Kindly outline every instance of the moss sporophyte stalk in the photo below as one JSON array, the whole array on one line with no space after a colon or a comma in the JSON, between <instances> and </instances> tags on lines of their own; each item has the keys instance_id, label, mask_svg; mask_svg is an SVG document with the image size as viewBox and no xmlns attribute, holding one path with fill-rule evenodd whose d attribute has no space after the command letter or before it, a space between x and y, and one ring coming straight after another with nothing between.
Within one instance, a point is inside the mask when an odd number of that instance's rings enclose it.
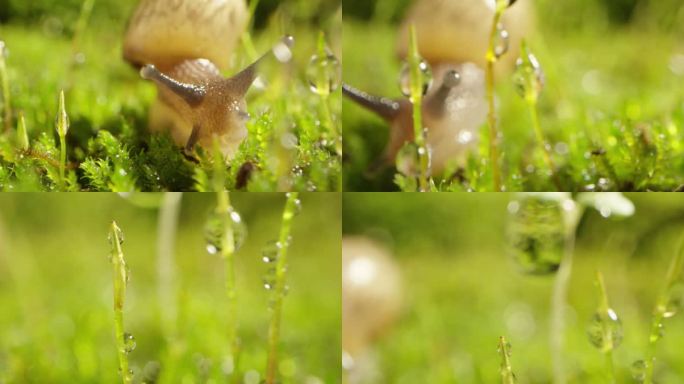
<instances>
[{"instance_id":1,"label":"moss sporophyte stalk","mask_svg":"<svg viewBox=\"0 0 684 384\"><path fill-rule=\"evenodd\" d=\"M62 89L59 96L58 111L56 119L56 129L59 137L60 151L59 176L60 184L59 188L63 191L66 187L66 179L65 174L67 150L66 145L66 136L69 129L69 119L65 107L64 92Z\"/></svg>"},{"instance_id":2,"label":"moss sporophyte stalk","mask_svg":"<svg viewBox=\"0 0 684 384\"><path fill-rule=\"evenodd\" d=\"M128 384L132 383L133 377L132 372L129 367L128 354L134 350L136 345L135 340L132 334L126 332L124 326L124 317L123 313L126 295L126 290L130 277L129 269L124 258L122 247L124 239L123 233L116 223L113 221L110 227L108 239L111 247L110 260L113 266L114 310L114 317L115 335L118 354L119 366L119 371L123 384Z\"/></svg>"},{"instance_id":3,"label":"moss sporophyte stalk","mask_svg":"<svg viewBox=\"0 0 684 384\"><path fill-rule=\"evenodd\" d=\"M501 384L516 384L517 380L515 375L513 372L511 362L511 345L506 340L504 336L501 336L499 340L498 350L501 360L500 366Z\"/></svg>"},{"instance_id":4,"label":"moss sporophyte stalk","mask_svg":"<svg viewBox=\"0 0 684 384\"><path fill-rule=\"evenodd\" d=\"M595 313L590 320L587 332L589 341L605 355L606 359L606 374L607 382L612 383L616 383L613 352L621 343L623 336L622 323L615 311L610 307L602 273L597 272L596 280L597 292L599 299L599 305Z\"/></svg>"},{"instance_id":5,"label":"moss sporophyte stalk","mask_svg":"<svg viewBox=\"0 0 684 384\"><path fill-rule=\"evenodd\" d=\"M226 191L219 190L217 194L217 204L207 221L205 227L205 235L208 253L220 255L224 262L225 272L226 307L229 314L226 326L227 338L227 343L229 347L229 357L230 363L233 368L232 377L234 382L237 382L239 374L237 363L239 357L238 318L238 310L234 254L244 243L247 233L246 228L240 215L233 208L230 201L230 194Z\"/></svg>"},{"instance_id":6,"label":"moss sporophyte stalk","mask_svg":"<svg viewBox=\"0 0 684 384\"><path fill-rule=\"evenodd\" d=\"M510 5L509 0L496 0L494 15L489 37L489 43L486 55L486 81L488 105L489 143L489 159L492 172L493 187L495 191L502 191L502 179L498 149L499 132L497 125L497 117L495 107L495 89L494 66L497 61L508 51L508 33L501 23L501 19L506 8Z\"/></svg>"},{"instance_id":7,"label":"moss sporophyte stalk","mask_svg":"<svg viewBox=\"0 0 684 384\"><path fill-rule=\"evenodd\" d=\"M665 320L674 316L681 308L682 295L684 295L684 281L682 281L682 272L684 268L684 237L681 238L679 247L674 255L667 271L663 288L657 299L655 307L653 311L647 349L646 359L635 361L632 367L634 377L639 383L650 384L654 384L654 369L657 361L656 354L656 347L659 340L664 336Z\"/></svg>"},{"instance_id":8,"label":"moss sporophyte stalk","mask_svg":"<svg viewBox=\"0 0 684 384\"><path fill-rule=\"evenodd\" d=\"M274 243L270 243L264 251L262 260L266 263L274 266L270 268L264 282L264 287L270 291L269 306L271 318L269 323L268 340L268 351L265 384L276 384L278 363L278 345L280 341L280 333L283 301L288 289L287 285L288 251L292 241L290 233L293 219L301 210L301 203L297 193L287 193L287 198L283 212L278 240Z\"/></svg>"},{"instance_id":9,"label":"moss sporophyte stalk","mask_svg":"<svg viewBox=\"0 0 684 384\"><path fill-rule=\"evenodd\" d=\"M430 190L430 183L429 179L430 173L430 150L426 143L426 138L427 130L423 127L422 110L422 105L423 95L427 90L430 79L424 78L424 73L428 71L428 65L420 56L418 49L415 26L411 26L410 31L410 37L408 61L408 68L409 72L408 81L408 96L412 105L413 131L417 163L418 163L418 189L422 192L426 192ZM403 82L404 76L401 77Z\"/></svg>"}]
</instances>

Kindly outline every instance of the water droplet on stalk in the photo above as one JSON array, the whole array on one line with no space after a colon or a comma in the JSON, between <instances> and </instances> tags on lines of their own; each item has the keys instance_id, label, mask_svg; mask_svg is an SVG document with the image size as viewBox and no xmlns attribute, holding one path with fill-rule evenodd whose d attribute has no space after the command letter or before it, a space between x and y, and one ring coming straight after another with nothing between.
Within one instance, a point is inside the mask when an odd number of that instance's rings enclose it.
<instances>
[{"instance_id":1,"label":"water droplet on stalk","mask_svg":"<svg viewBox=\"0 0 684 384\"><path fill-rule=\"evenodd\" d=\"M565 242L564 210L562 201L554 200L532 195L528 195L511 202L508 206L509 216L508 233L510 253L515 263L520 267L523 272L534 274L546 274L553 273L559 268L564 250Z\"/></svg>"},{"instance_id":2,"label":"water droplet on stalk","mask_svg":"<svg viewBox=\"0 0 684 384\"><path fill-rule=\"evenodd\" d=\"M531 96L536 99L543 89L545 81L545 75L537 58L523 45L522 57L517 60L516 65L516 69L513 78L515 88L520 97L527 98Z\"/></svg>"},{"instance_id":3,"label":"water droplet on stalk","mask_svg":"<svg viewBox=\"0 0 684 384\"><path fill-rule=\"evenodd\" d=\"M416 177L420 174L420 162L421 156L428 156L428 169L430 168L431 158L431 152L429 149L421 148L414 142L406 142L396 155L395 164L397 170L405 176Z\"/></svg>"},{"instance_id":4,"label":"water droplet on stalk","mask_svg":"<svg viewBox=\"0 0 684 384\"><path fill-rule=\"evenodd\" d=\"M278 255L282 247L281 243L277 241L273 240L269 242L264 248L262 252L262 261L266 263L272 263L277 261Z\"/></svg>"},{"instance_id":5,"label":"water droplet on stalk","mask_svg":"<svg viewBox=\"0 0 684 384\"><path fill-rule=\"evenodd\" d=\"M114 230L114 234L110 231L108 235L108 241L113 249L117 248L116 247L115 240L116 237L120 246L124 243L124 235L122 230L117 226L115 226L113 230Z\"/></svg>"},{"instance_id":6,"label":"water droplet on stalk","mask_svg":"<svg viewBox=\"0 0 684 384\"><path fill-rule=\"evenodd\" d=\"M239 214L231 208L224 212L212 212L206 222L205 229L205 239L207 244L206 248L209 254L219 254L224 247L224 243L226 234L227 224L232 227L234 250L237 251L243 244L247 235L247 229Z\"/></svg>"},{"instance_id":7,"label":"water droplet on stalk","mask_svg":"<svg viewBox=\"0 0 684 384\"><path fill-rule=\"evenodd\" d=\"M643 360L638 360L633 363L631 367L632 377L639 383L643 383L646 377L646 372L648 368L648 364Z\"/></svg>"},{"instance_id":8,"label":"water droplet on stalk","mask_svg":"<svg viewBox=\"0 0 684 384\"><path fill-rule=\"evenodd\" d=\"M502 346L498 344L497 351L500 354L504 352L505 350L506 356L510 358L512 354L512 345L509 343L511 342L506 341L504 351L502 351Z\"/></svg>"},{"instance_id":9,"label":"water droplet on stalk","mask_svg":"<svg viewBox=\"0 0 684 384\"><path fill-rule=\"evenodd\" d=\"M335 55L326 48L326 55L322 56L316 54L312 56L307 68L306 75L311 91L320 95L327 95L332 92L333 92L339 87L341 80L340 62Z\"/></svg>"},{"instance_id":10,"label":"water droplet on stalk","mask_svg":"<svg viewBox=\"0 0 684 384\"><path fill-rule=\"evenodd\" d=\"M510 36L508 31L504 27L500 22L497 26L497 31L494 40L494 53L496 58L498 59L502 56L508 52L510 45Z\"/></svg>"},{"instance_id":11,"label":"water droplet on stalk","mask_svg":"<svg viewBox=\"0 0 684 384\"><path fill-rule=\"evenodd\" d=\"M125 353L131 353L136 347L137 346L135 338L131 333L124 333L123 338L124 344L123 348Z\"/></svg>"},{"instance_id":12,"label":"water droplet on stalk","mask_svg":"<svg viewBox=\"0 0 684 384\"><path fill-rule=\"evenodd\" d=\"M266 290L271 290L275 288L275 281L273 278L269 277L265 277L263 280L263 285Z\"/></svg>"},{"instance_id":13,"label":"water droplet on stalk","mask_svg":"<svg viewBox=\"0 0 684 384\"><path fill-rule=\"evenodd\" d=\"M681 310L684 299L684 282L677 282L670 290L670 299L667 305L663 314L663 318L670 318L674 316Z\"/></svg>"},{"instance_id":14,"label":"water droplet on stalk","mask_svg":"<svg viewBox=\"0 0 684 384\"><path fill-rule=\"evenodd\" d=\"M401 91L404 96L411 98L411 67L409 62L405 62L400 72L399 85ZM420 60L419 67L421 75L421 83L422 94L425 95L431 86L433 78L430 66L425 60Z\"/></svg>"},{"instance_id":15,"label":"water droplet on stalk","mask_svg":"<svg viewBox=\"0 0 684 384\"><path fill-rule=\"evenodd\" d=\"M623 331L622 324L616 313L612 309L609 309L605 312L601 311L597 312L591 318L587 331L587 334L590 342L596 347L603 351L613 350L621 344L623 336Z\"/></svg>"}]
</instances>

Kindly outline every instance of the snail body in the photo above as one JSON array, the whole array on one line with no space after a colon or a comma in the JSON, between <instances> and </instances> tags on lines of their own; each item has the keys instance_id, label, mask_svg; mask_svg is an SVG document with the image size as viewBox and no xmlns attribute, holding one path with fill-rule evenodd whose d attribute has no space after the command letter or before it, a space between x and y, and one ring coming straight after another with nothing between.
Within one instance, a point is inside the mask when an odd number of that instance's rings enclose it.
<instances>
[{"instance_id":1,"label":"snail body","mask_svg":"<svg viewBox=\"0 0 684 384\"><path fill-rule=\"evenodd\" d=\"M248 16L244 0L142 0L131 19L124 40L124 59L136 67L141 68L141 76L157 84L158 98L150 111L150 130L155 131L169 131L175 142L189 151L197 144L212 149L216 139L224 155L231 158L247 135L246 123L249 117L246 106L245 95L256 78L259 64L272 55L267 54L231 78L224 78L220 73L229 69L230 56L247 24ZM290 61L293 39L285 36L272 50L273 56L281 62Z\"/></svg>"},{"instance_id":2,"label":"snail body","mask_svg":"<svg viewBox=\"0 0 684 384\"><path fill-rule=\"evenodd\" d=\"M435 81L429 88L423 99L422 109L423 125L427 132L427 142L431 155L431 170L433 174L442 172L449 164L461 164L471 150L477 146L479 128L485 123L488 111L485 80L486 53L489 43L489 33L494 13L490 0L420 0L413 4L399 30L397 53L400 58L405 58L408 51L408 32L410 25L415 25L419 53L431 67ZM380 164L392 164L404 144L414 140L414 134L411 103L406 99L394 100L373 96L345 84L344 91L345 95L385 119L390 126L390 139L380 160ZM529 28L531 10L528 0L519 0L504 14L503 23L507 31L510 50L497 65L498 74L503 74L513 69L521 39Z\"/></svg>"}]
</instances>

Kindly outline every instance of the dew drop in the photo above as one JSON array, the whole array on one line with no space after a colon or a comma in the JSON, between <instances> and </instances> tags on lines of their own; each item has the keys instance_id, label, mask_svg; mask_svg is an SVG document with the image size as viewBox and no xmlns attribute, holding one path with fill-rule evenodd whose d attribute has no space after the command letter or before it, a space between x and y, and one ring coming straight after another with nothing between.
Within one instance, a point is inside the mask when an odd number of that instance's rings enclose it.
<instances>
[{"instance_id":1,"label":"dew drop","mask_svg":"<svg viewBox=\"0 0 684 384\"><path fill-rule=\"evenodd\" d=\"M293 205L293 215L296 216L300 214L302 210L302 205L301 200L297 198L297 199L294 200ZM292 194L288 193L286 195L288 199L289 199L291 195ZM291 238L290 238L285 245L289 245Z\"/></svg>"},{"instance_id":2,"label":"dew drop","mask_svg":"<svg viewBox=\"0 0 684 384\"><path fill-rule=\"evenodd\" d=\"M119 245L122 245L124 242L124 236L123 232L119 227L115 225L113 228L113 232L111 231L109 232L108 237L108 241L113 249L116 249L115 238L119 239L118 240Z\"/></svg>"},{"instance_id":3,"label":"dew drop","mask_svg":"<svg viewBox=\"0 0 684 384\"><path fill-rule=\"evenodd\" d=\"M263 280L263 285L266 290L271 290L275 288L275 282L273 278L269 277L265 277Z\"/></svg>"},{"instance_id":4,"label":"dew drop","mask_svg":"<svg viewBox=\"0 0 684 384\"><path fill-rule=\"evenodd\" d=\"M526 98L532 95L535 99L541 93L544 87L545 77L543 70L536 56L528 52L527 57L523 56L516 61L516 69L513 78L515 89L520 96Z\"/></svg>"},{"instance_id":5,"label":"dew drop","mask_svg":"<svg viewBox=\"0 0 684 384\"><path fill-rule=\"evenodd\" d=\"M560 266L565 244L565 233L563 207L562 201L544 198L536 195L524 195L508 204L509 217L508 228L509 252L513 260L523 272L534 274L547 274L555 272Z\"/></svg>"},{"instance_id":6,"label":"dew drop","mask_svg":"<svg viewBox=\"0 0 684 384\"><path fill-rule=\"evenodd\" d=\"M512 354L512 348L511 344L507 341L505 343L505 348L503 351L501 345L498 345L497 349L497 353L502 354L505 350L506 356L510 358Z\"/></svg>"},{"instance_id":7,"label":"dew drop","mask_svg":"<svg viewBox=\"0 0 684 384\"><path fill-rule=\"evenodd\" d=\"M639 383L643 383L646 377L646 372L648 368L648 364L643 360L637 360L632 364L631 369L632 377Z\"/></svg>"},{"instance_id":8,"label":"dew drop","mask_svg":"<svg viewBox=\"0 0 684 384\"><path fill-rule=\"evenodd\" d=\"M404 63L400 72L399 85L401 91L404 96L411 98L411 67L408 61ZM431 86L433 78L430 66L425 60L420 60L419 67L421 75L421 83L422 94L425 95Z\"/></svg>"},{"instance_id":9,"label":"dew drop","mask_svg":"<svg viewBox=\"0 0 684 384\"><path fill-rule=\"evenodd\" d=\"M664 324L661 322L655 325L656 328L654 333L653 331L649 337L649 342L654 343L661 339L664 335L665 328Z\"/></svg>"},{"instance_id":10,"label":"dew drop","mask_svg":"<svg viewBox=\"0 0 684 384\"><path fill-rule=\"evenodd\" d=\"M684 299L684 282L677 282L670 290L670 299L663 313L663 318L670 318L674 316L681 310Z\"/></svg>"},{"instance_id":11,"label":"dew drop","mask_svg":"<svg viewBox=\"0 0 684 384\"><path fill-rule=\"evenodd\" d=\"M510 36L508 31L504 27L500 22L497 26L497 30L494 41L494 53L496 58L498 59L502 56L508 52L510 45Z\"/></svg>"},{"instance_id":12,"label":"dew drop","mask_svg":"<svg viewBox=\"0 0 684 384\"><path fill-rule=\"evenodd\" d=\"M312 56L307 68L306 74L310 89L313 92L320 95L327 95L334 91L339 87L341 80L341 76L340 63L336 56L326 48L326 56L320 56L316 54Z\"/></svg>"},{"instance_id":13,"label":"dew drop","mask_svg":"<svg viewBox=\"0 0 684 384\"><path fill-rule=\"evenodd\" d=\"M266 263L273 263L277 260L279 252L282 248L282 246L280 242L273 240L267 243L262 252L262 261Z\"/></svg>"},{"instance_id":14,"label":"dew drop","mask_svg":"<svg viewBox=\"0 0 684 384\"><path fill-rule=\"evenodd\" d=\"M407 142L398 152L395 160L395 164L397 171L406 176L411 177L417 177L420 173L420 160L422 156L428 156L428 169L429 171L431 160L431 151L427 148L421 148L414 142Z\"/></svg>"},{"instance_id":15,"label":"dew drop","mask_svg":"<svg viewBox=\"0 0 684 384\"><path fill-rule=\"evenodd\" d=\"M211 254L216 254L220 253L224 246L226 231L226 224L231 225L233 234L234 250L237 251L243 244L247 235L247 229L242 220L240 214L231 208L224 212L212 212L206 222L205 227L205 239L207 252Z\"/></svg>"},{"instance_id":16,"label":"dew drop","mask_svg":"<svg viewBox=\"0 0 684 384\"><path fill-rule=\"evenodd\" d=\"M123 351L127 354L132 352L136 347L137 346L135 338L131 333L124 333L123 338L124 343L123 347Z\"/></svg>"},{"instance_id":17,"label":"dew drop","mask_svg":"<svg viewBox=\"0 0 684 384\"><path fill-rule=\"evenodd\" d=\"M616 313L611 308L606 311L599 311L594 314L591 319L587 331L588 338L591 344L603 351L609 351L615 349L621 344L623 336L623 331L622 324Z\"/></svg>"}]
</instances>

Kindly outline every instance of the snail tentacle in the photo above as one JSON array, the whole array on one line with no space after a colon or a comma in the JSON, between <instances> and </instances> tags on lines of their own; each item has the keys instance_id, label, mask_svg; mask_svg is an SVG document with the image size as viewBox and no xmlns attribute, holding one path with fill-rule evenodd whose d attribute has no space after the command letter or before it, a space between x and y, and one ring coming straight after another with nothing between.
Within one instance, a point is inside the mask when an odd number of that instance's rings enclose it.
<instances>
[{"instance_id":1,"label":"snail tentacle","mask_svg":"<svg viewBox=\"0 0 684 384\"><path fill-rule=\"evenodd\" d=\"M294 44L294 37L287 35L282 38L271 50L263 55L253 63L234 76L224 81L223 86L234 91L234 94L244 96L247 92L258 75L259 66L265 61L272 57L281 63L289 62L292 58L292 48Z\"/></svg>"},{"instance_id":2,"label":"snail tentacle","mask_svg":"<svg viewBox=\"0 0 684 384\"><path fill-rule=\"evenodd\" d=\"M347 84L343 84L343 94L361 106L371 111L388 120L393 120L400 114L400 103L390 99L382 97L371 95Z\"/></svg>"},{"instance_id":3,"label":"snail tentacle","mask_svg":"<svg viewBox=\"0 0 684 384\"><path fill-rule=\"evenodd\" d=\"M206 94L206 90L205 87L180 82L162 73L153 64L148 64L141 69L140 74L143 79L151 80L161 86L165 87L182 98L191 106L196 106L202 103Z\"/></svg>"},{"instance_id":4,"label":"snail tentacle","mask_svg":"<svg viewBox=\"0 0 684 384\"><path fill-rule=\"evenodd\" d=\"M447 100L452 89L460 84L461 77L459 72L453 69L449 69L445 74L442 82L439 88L425 100L425 107L435 116L442 116L446 110L447 104Z\"/></svg>"}]
</instances>

